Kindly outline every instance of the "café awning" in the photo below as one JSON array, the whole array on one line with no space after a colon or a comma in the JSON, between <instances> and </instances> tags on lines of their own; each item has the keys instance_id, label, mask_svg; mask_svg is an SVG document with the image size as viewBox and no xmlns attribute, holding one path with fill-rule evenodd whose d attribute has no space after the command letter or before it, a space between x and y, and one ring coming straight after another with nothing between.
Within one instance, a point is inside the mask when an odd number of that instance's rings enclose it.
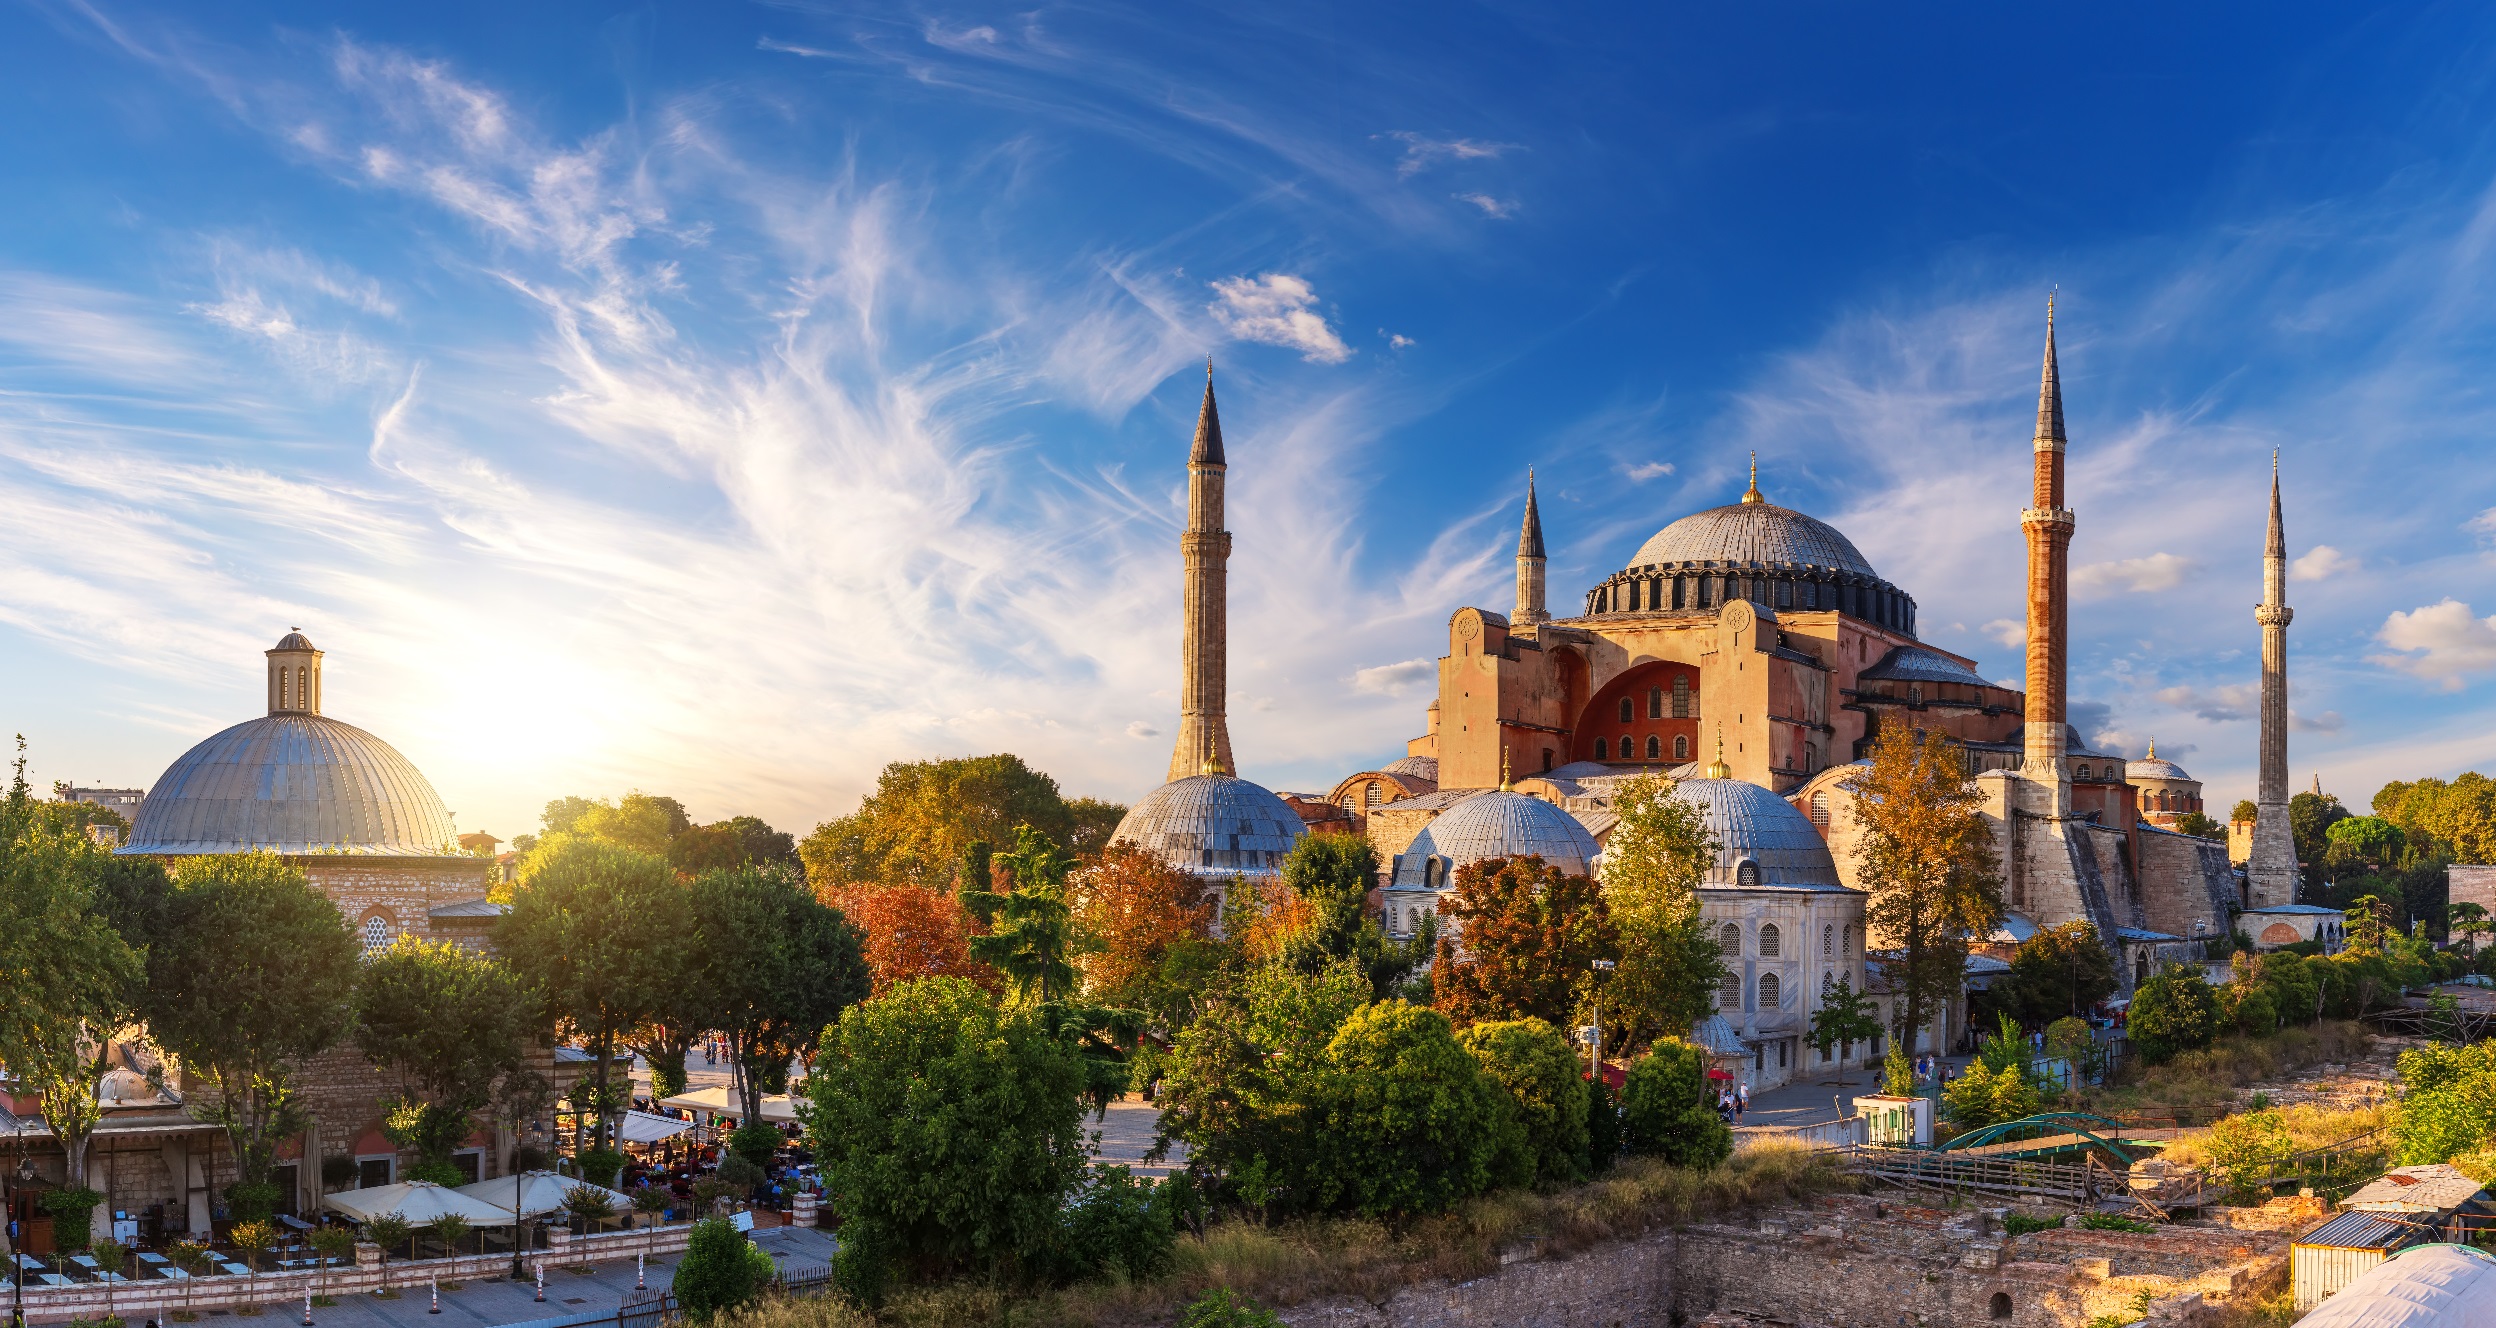
<instances>
[{"instance_id":1,"label":"caf\u00e9 awning","mask_svg":"<svg viewBox=\"0 0 2496 1328\"><path fill-rule=\"evenodd\" d=\"M429 1181L413 1181L384 1186L335 1192L324 1196L323 1205L360 1224L394 1213L415 1227L427 1227L443 1215L457 1215L473 1227L508 1226L515 1221L510 1210Z\"/></svg>"},{"instance_id":2,"label":"caf\u00e9 awning","mask_svg":"<svg viewBox=\"0 0 2496 1328\"><path fill-rule=\"evenodd\" d=\"M703 1111L742 1119L744 1112L742 1105L725 1085L690 1091L660 1100L658 1106ZM770 1123L794 1123L797 1119L794 1100L788 1095L765 1095L761 1100L763 1120Z\"/></svg>"}]
</instances>

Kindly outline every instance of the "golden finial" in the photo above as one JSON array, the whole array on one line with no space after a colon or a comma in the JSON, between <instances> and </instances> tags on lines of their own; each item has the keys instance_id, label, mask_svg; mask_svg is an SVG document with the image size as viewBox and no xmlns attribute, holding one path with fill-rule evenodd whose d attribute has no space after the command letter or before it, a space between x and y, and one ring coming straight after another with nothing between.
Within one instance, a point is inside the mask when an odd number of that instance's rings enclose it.
<instances>
[{"instance_id":1,"label":"golden finial","mask_svg":"<svg viewBox=\"0 0 2496 1328\"><path fill-rule=\"evenodd\" d=\"M2154 736L2149 739L2146 759L2153 760L2157 759L2155 749L2155 742Z\"/></svg>"},{"instance_id":2,"label":"golden finial","mask_svg":"<svg viewBox=\"0 0 2496 1328\"><path fill-rule=\"evenodd\" d=\"M1764 498L1757 486L1756 450L1750 452L1749 475L1749 486L1740 501L1745 504L1764 504Z\"/></svg>"},{"instance_id":3,"label":"golden finial","mask_svg":"<svg viewBox=\"0 0 2496 1328\"><path fill-rule=\"evenodd\" d=\"M1219 775L1226 774L1217 757L1217 744L1209 733L1206 742L1205 756L1200 769L1200 775Z\"/></svg>"},{"instance_id":4,"label":"golden finial","mask_svg":"<svg viewBox=\"0 0 2496 1328\"><path fill-rule=\"evenodd\" d=\"M1504 792L1512 792L1513 788L1510 772L1509 753L1503 745L1500 790Z\"/></svg>"},{"instance_id":5,"label":"golden finial","mask_svg":"<svg viewBox=\"0 0 2496 1328\"><path fill-rule=\"evenodd\" d=\"M1704 771L1705 777L1712 780L1723 780L1732 778L1732 772L1723 758L1721 720L1716 727L1716 757Z\"/></svg>"}]
</instances>

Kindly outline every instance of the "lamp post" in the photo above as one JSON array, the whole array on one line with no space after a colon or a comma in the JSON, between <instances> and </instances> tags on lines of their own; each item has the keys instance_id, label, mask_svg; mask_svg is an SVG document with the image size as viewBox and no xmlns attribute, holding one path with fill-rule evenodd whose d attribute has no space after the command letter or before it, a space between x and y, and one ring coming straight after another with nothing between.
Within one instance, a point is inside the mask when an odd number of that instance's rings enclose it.
<instances>
[{"instance_id":1,"label":"lamp post","mask_svg":"<svg viewBox=\"0 0 2496 1328\"><path fill-rule=\"evenodd\" d=\"M1600 1039L1600 1004L1599 995L1590 996L1593 1006L1593 1022L1582 1031L1590 1049L1589 1079L1601 1085ZM1615 961L1597 958L1591 961L1590 970L1597 973L1607 973L1617 968Z\"/></svg>"}]
</instances>

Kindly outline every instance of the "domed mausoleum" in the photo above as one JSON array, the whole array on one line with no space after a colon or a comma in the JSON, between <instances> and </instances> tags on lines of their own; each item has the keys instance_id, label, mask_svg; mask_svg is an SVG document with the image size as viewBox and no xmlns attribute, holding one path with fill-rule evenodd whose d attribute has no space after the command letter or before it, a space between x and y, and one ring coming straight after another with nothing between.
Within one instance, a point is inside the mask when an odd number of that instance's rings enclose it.
<instances>
[{"instance_id":1,"label":"domed mausoleum","mask_svg":"<svg viewBox=\"0 0 2496 1328\"><path fill-rule=\"evenodd\" d=\"M1462 796L1429 821L1402 851L1391 856L1384 905L1384 926L1392 935L1411 936L1423 914L1437 912L1441 898L1454 888L1457 871L1468 865L1493 858L1535 856L1571 875L1589 875L1600 848L1580 820L1550 802L1504 788Z\"/></svg>"},{"instance_id":2,"label":"domed mausoleum","mask_svg":"<svg viewBox=\"0 0 2496 1328\"><path fill-rule=\"evenodd\" d=\"M1215 771L1165 783L1135 804L1117 826L1111 839L1151 851L1181 870L1208 880L1278 876L1283 858L1305 832L1301 818L1274 793L1254 783Z\"/></svg>"},{"instance_id":3,"label":"domed mausoleum","mask_svg":"<svg viewBox=\"0 0 2496 1328\"><path fill-rule=\"evenodd\" d=\"M2127 762L2124 768L2124 780L2136 790L2141 819L2159 827L2173 829L2180 818L2187 813L2204 812L2202 785L2174 762L2159 758L2153 740L2144 759Z\"/></svg>"}]
</instances>

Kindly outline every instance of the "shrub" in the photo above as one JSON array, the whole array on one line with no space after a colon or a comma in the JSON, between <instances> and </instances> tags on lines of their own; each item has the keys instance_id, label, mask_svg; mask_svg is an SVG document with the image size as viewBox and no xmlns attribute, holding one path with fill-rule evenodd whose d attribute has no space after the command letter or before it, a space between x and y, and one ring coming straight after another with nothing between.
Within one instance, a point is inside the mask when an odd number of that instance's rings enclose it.
<instances>
[{"instance_id":1,"label":"shrub","mask_svg":"<svg viewBox=\"0 0 2496 1328\"><path fill-rule=\"evenodd\" d=\"M2217 989L2220 1025L2242 1035L2255 1037L2266 1036L2275 1031L2279 1022L2276 1004L2268 987L2260 983L2230 982Z\"/></svg>"},{"instance_id":2,"label":"shrub","mask_svg":"<svg viewBox=\"0 0 2496 1328\"><path fill-rule=\"evenodd\" d=\"M1513 1137L1521 1176L1517 1183L1583 1180L1590 1170L1587 1086L1571 1047L1558 1030L1537 1017L1520 1020L1475 1024L1457 1037L1491 1081L1503 1091L1521 1128Z\"/></svg>"},{"instance_id":3,"label":"shrub","mask_svg":"<svg viewBox=\"0 0 2496 1328\"><path fill-rule=\"evenodd\" d=\"M1136 1282L1159 1277L1170 1265L1175 1240L1177 1195L1188 1183L1177 1175L1158 1184L1135 1178L1125 1166L1096 1167L1088 1184L1066 1210L1064 1255L1069 1276L1106 1276Z\"/></svg>"},{"instance_id":4,"label":"shrub","mask_svg":"<svg viewBox=\"0 0 2496 1328\"><path fill-rule=\"evenodd\" d=\"M1352 1208L1373 1215L1438 1212L1457 1200L1490 1188L1495 1158L1514 1122L1500 1092L1457 1042L1445 1014L1397 1000L1367 1005L1347 1018L1327 1047L1322 1136L1332 1165L1317 1180L1320 1206Z\"/></svg>"},{"instance_id":5,"label":"shrub","mask_svg":"<svg viewBox=\"0 0 2496 1328\"><path fill-rule=\"evenodd\" d=\"M1587 1117L1588 1161L1590 1174L1599 1176L1610 1170L1622 1149L1622 1126L1619 1107L1612 1095L1608 1083L1599 1078L1589 1081L1586 1094Z\"/></svg>"},{"instance_id":6,"label":"shrub","mask_svg":"<svg viewBox=\"0 0 2496 1328\"><path fill-rule=\"evenodd\" d=\"M1244 1296L1237 1296L1227 1287L1216 1287L1207 1291L1183 1311L1177 1328L1284 1328L1283 1322L1277 1315Z\"/></svg>"},{"instance_id":7,"label":"shrub","mask_svg":"<svg viewBox=\"0 0 2496 1328\"><path fill-rule=\"evenodd\" d=\"M94 1208L102 1201L103 1195L91 1188L53 1190L42 1195L41 1204L54 1218L54 1244L61 1253L74 1254L86 1250L90 1243Z\"/></svg>"},{"instance_id":8,"label":"shrub","mask_svg":"<svg viewBox=\"0 0 2496 1328\"><path fill-rule=\"evenodd\" d=\"M1722 1163L1731 1153L1731 1133L1714 1109L1706 1075L1707 1057L1703 1049L1678 1039L1662 1039L1630 1067L1623 1093L1623 1118L1628 1152L1660 1157L1672 1165L1704 1169Z\"/></svg>"},{"instance_id":9,"label":"shrub","mask_svg":"<svg viewBox=\"0 0 2496 1328\"><path fill-rule=\"evenodd\" d=\"M1944 1103L1951 1121L1967 1130L2036 1114L2041 1098L2021 1067L2015 1065L1992 1071L1980 1060L1969 1065L1960 1077L1950 1082L1944 1091Z\"/></svg>"},{"instance_id":10,"label":"shrub","mask_svg":"<svg viewBox=\"0 0 2496 1328\"><path fill-rule=\"evenodd\" d=\"M2082 1225L2085 1229L2127 1232L2135 1234L2149 1234L2157 1230L2153 1224L2112 1214L2090 1213L2082 1215Z\"/></svg>"},{"instance_id":11,"label":"shrub","mask_svg":"<svg viewBox=\"0 0 2496 1328\"><path fill-rule=\"evenodd\" d=\"M600 1148L581 1152L574 1160L580 1178L592 1184L611 1188L621 1171L624 1161L622 1153L614 1149Z\"/></svg>"},{"instance_id":12,"label":"shrub","mask_svg":"<svg viewBox=\"0 0 2496 1328\"><path fill-rule=\"evenodd\" d=\"M756 1299L775 1273L770 1255L751 1243L724 1218L707 1218L693 1224L686 1253L674 1273L672 1287L682 1312L694 1321L706 1321L716 1314L741 1307Z\"/></svg>"},{"instance_id":13,"label":"shrub","mask_svg":"<svg viewBox=\"0 0 2496 1328\"><path fill-rule=\"evenodd\" d=\"M265 1220L273 1216L284 1195L281 1187L272 1182L249 1184L237 1182L226 1189L230 1219L236 1223Z\"/></svg>"},{"instance_id":14,"label":"shrub","mask_svg":"<svg viewBox=\"0 0 2496 1328\"><path fill-rule=\"evenodd\" d=\"M750 1196L756 1187L764 1182L766 1175L763 1168L741 1154L730 1152L722 1158L716 1170L716 1178L734 1195L740 1198Z\"/></svg>"},{"instance_id":15,"label":"shrub","mask_svg":"<svg viewBox=\"0 0 2496 1328\"><path fill-rule=\"evenodd\" d=\"M400 1178L403 1182L425 1181L454 1189L468 1182L460 1168L447 1161L421 1159L408 1165L402 1170ZM273 1212L275 1199L271 1203Z\"/></svg>"},{"instance_id":16,"label":"shrub","mask_svg":"<svg viewBox=\"0 0 2496 1328\"><path fill-rule=\"evenodd\" d=\"M881 1299L894 1256L903 1253L932 1275L975 1263L1012 1275L1048 1255L1060 1238L1060 1206L1082 1179L1086 1163L1080 1135L1084 1073L1075 1053L1029 1018L1002 1012L988 994L965 980L941 977L901 982L870 1001L849 1007L826 1034L807 1088L813 1104L809 1135L835 1209L845 1219L835 1273L850 1294L871 1304Z\"/></svg>"},{"instance_id":17,"label":"shrub","mask_svg":"<svg viewBox=\"0 0 2496 1328\"><path fill-rule=\"evenodd\" d=\"M2496 1043L2484 1042L2462 1047L2431 1045L2400 1054L2397 1071L2409 1091L2393 1131L2404 1166L2440 1162L2487 1147L2496 1136Z\"/></svg>"},{"instance_id":18,"label":"shrub","mask_svg":"<svg viewBox=\"0 0 2496 1328\"><path fill-rule=\"evenodd\" d=\"M2139 1047L2145 1064L2160 1065L2181 1052L2206 1048L2215 1040L2221 1026L2217 996L2198 970L2161 974L2140 985L2129 1010L2128 1025L2131 1037Z\"/></svg>"},{"instance_id":19,"label":"shrub","mask_svg":"<svg viewBox=\"0 0 2496 1328\"><path fill-rule=\"evenodd\" d=\"M2004 1226L2007 1233L2013 1236L2025 1235L2060 1228L2063 1222L2056 1218L2032 1218L2015 1212L2005 1216Z\"/></svg>"},{"instance_id":20,"label":"shrub","mask_svg":"<svg viewBox=\"0 0 2496 1328\"><path fill-rule=\"evenodd\" d=\"M2271 1175L2278 1166L2297 1151L2278 1111L2259 1110L2223 1118L2212 1125L2200 1144L2209 1157L2209 1170L2226 1186L2234 1203L2259 1202L2257 1182Z\"/></svg>"},{"instance_id":21,"label":"shrub","mask_svg":"<svg viewBox=\"0 0 2496 1328\"><path fill-rule=\"evenodd\" d=\"M727 1152L750 1162L758 1169L767 1168L784 1141L784 1136L776 1127L760 1122L742 1125L732 1132L726 1143Z\"/></svg>"}]
</instances>

